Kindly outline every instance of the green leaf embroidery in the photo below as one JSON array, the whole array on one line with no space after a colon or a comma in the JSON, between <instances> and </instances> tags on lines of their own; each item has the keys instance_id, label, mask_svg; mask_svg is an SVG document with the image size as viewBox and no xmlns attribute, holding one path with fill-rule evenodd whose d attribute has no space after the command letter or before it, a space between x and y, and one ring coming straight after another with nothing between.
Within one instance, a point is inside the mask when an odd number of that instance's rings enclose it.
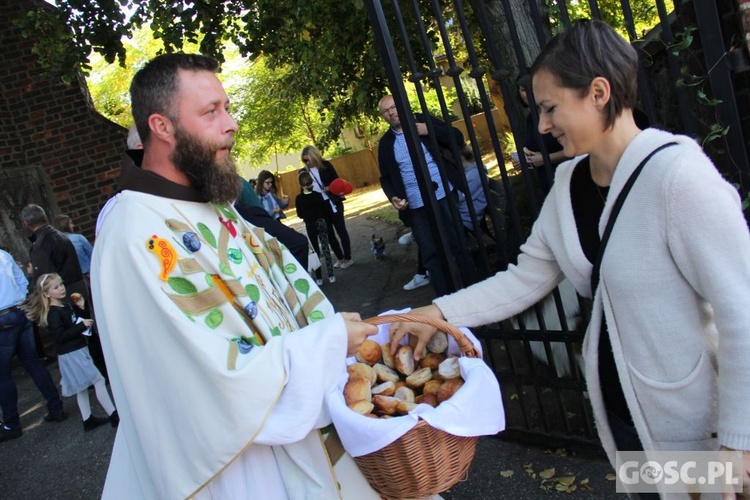
<instances>
[{"instance_id":1,"label":"green leaf embroidery","mask_svg":"<svg viewBox=\"0 0 750 500\"><path fill-rule=\"evenodd\" d=\"M212 275L207 273L205 276L206 283L207 283L209 287L214 287L215 285Z\"/></svg>"},{"instance_id":2,"label":"green leaf embroidery","mask_svg":"<svg viewBox=\"0 0 750 500\"><path fill-rule=\"evenodd\" d=\"M222 204L220 205L215 205L224 217L233 221L233 222L237 222L237 218L233 212L231 211L227 205Z\"/></svg>"},{"instance_id":3,"label":"green leaf embroidery","mask_svg":"<svg viewBox=\"0 0 750 500\"><path fill-rule=\"evenodd\" d=\"M238 249L234 248L229 248L227 251L228 256L229 260L236 264L240 264L241 263L243 259L243 255L242 254Z\"/></svg>"},{"instance_id":4,"label":"green leaf embroidery","mask_svg":"<svg viewBox=\"0 0 750 500\"><path fill-rule=\"evenodd\" d=\"M300 292L305 294L306 298L307 297L310 289L310 285L308 281L305 279L298 279L294 281L294 288Z\"/></svg>"},{"instance_id":5,"label":"green leaf embroidery","mask_svg":"<svg viewBox=\"0 0 750 500\"><path fill-rule=\"evenodd\" d=\"M197 293L197 289L195 285L187 279L180 277L169 277L168 282L169 286L176 292L184 295Z\"/></svg>"},{"instance_id":6,"label":"green leaf embroidery","mask_svg":"<svg viewBox=\"0 0 750 500\"><path fill-rule=\"evenodd\" d=\"M281 336L281 331L279 327L274 327L270 329L272 336Z\"/></svg>"},{"instance_id":7,"label":"green leaf embroidery","mask_svg":"<svg viewBox=\"0 0 750 500\"><path fill-rule=\"evenodd\" d=\"M284 270L286 274L293 274L297 271L297 267L294 263L289 263L284 266Z\"/></svg>"},{"instance_id":8,"label":"green leaf embroidery","mask_svg":"<svg viewBox=\"0 0 750 500\"><path fill-rule=\"evenodd\" d=\"M241 336L241 340L246 343L251 344L258 346L260 346L260 342L258 340L255 336L249 337Z\"/></svg>"},{"instance_id":9,"label":"green leaf embroidery","mask_svg":"<svg viewBox=\"0 0 750 500\"><path fill-rule=\"evenodd\" d=\"M217 328L221 324L223 320L223 315L220 310L216 309L212 309L207 316L205 320L206 325L213 329Z\"/></svg>"},{"instance_id":10,"label":"green leaf embroidery","mask_svg":"<svg viewBox=\"0 0 750 500\"><path fill-rule=\"evenodd\" d=\"M217 248L217 245L215 237L209 228L208 228L204 223L200 222L196 225L203 238L208 244L214 248Z\"/></svg>"},{"instance_id":11,"label":"green leaf embroidery","mask_svg":"<svg viewBox=\"0 0 750 500\"><path fill-rule=\"evenodd\" d=\"M230 268L226 264L222 262L219 267L222 273L228 275L233 275L233 274Z\"/></svg>"},{"instance_id":12,"label":"green leaf embroidery","mask_svg":"<svg viewBox=\"0 0 750 500\"><path fill-rule=\"evenodd\" d=\"M249 284L245 286L246 293L247 292L250 299L257 303L258 302L260 298L260 294L259 289L256 285L253 284Z\"/></svg>"},{"instance_id":13,"label":"green leaf embroidery","mask_svg":"<svg viewBox=\"0 0 750 500\"><path fill-rule=\"evenodd\" d=\"M322 312L318 310L315 310L310 313L309 318L309 319L311 323L319 321L324 319L326 317L325 316Z\"/></svg>"}]
</instances>

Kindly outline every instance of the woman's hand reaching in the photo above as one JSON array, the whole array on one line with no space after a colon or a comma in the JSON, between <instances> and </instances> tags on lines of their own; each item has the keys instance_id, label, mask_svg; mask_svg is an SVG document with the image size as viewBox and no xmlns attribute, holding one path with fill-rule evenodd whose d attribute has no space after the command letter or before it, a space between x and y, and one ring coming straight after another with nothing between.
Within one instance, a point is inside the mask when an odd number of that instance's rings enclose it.
<instances>
[{"instance_id":1,"label":"woman's hand reaching","mask_svg":"<svg viewBox=\"0 0 750 500\"><path fill-rule=\"evenodd\" d=\"M427 344L436 332L436 328L430 325L412 322L396 322L391 324L389 332L391 352L394 356L401 340L408 334L410 334L418 338L418 342L414 350L414 358L417 362L425 355L425 351ZM434 317L441 320L445 319L442 313L435 304L410 310L410 314Z\"/></svg>"}]
</instances>

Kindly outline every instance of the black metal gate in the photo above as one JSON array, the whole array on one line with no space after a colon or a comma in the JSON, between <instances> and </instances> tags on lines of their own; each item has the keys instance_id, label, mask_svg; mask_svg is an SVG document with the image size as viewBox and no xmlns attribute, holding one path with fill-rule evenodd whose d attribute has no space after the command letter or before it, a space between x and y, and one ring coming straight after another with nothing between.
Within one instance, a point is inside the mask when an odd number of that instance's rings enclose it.
<instances>
[{"instance_id":1,"label":"black metal gate","mask_svg":"<svg viewBox=\"0 0 750 500\"><path fill-rule=\"evenodd\" d=\"M422 113L430 113L424 95L428 88L437 93L442 121L450 122L452 112L446 97L447 88L455 87L457 107L466 129L467 142L477 160L482 186L489 205L484 217L461 235L465 248L471 248L480 278L504 269L514 261L544 198L539 176L553 177L549 153L540 139L544 165L534 170L520 154L520 168L514 169L506 164L508 148L521 152L525 127L516 77L523 75L540 49L553 34L571 25L570 3L562 0L445 0L366 0L365 2L423 196L429 206L436 206L425 160L408 100L405 81L416 91ZM750 167L740 107L748 107L747 53L744 47L727 48L739 31L735 0L699 1L587 1L588 17L601 19L617 15L621 29L639 51L640 108L650 124L700 138L720 170L746 194L750 188ZM511 320L477 330L503 390L508 429L529 436L556 437L594 442L596 437L577 353L585 332L581 300L570 287L562 287L532 310ZM445 269L455 289L466 286L453 261L439 209L433 211L431 223ZM472 117L469 92L476 96L487 123L490 147L482 149ZM493 105L508 117L509 130L503 130L493 117ZM655 22L645 29L634 13L650 12ZM538 122L532 94L528 105L535 128ZM451 145L451 156L461 165L456 143ZM513 134L510 146L502 143L505 131ZM467 204L473 218L477 213L470 196ZM499 99L493 99L492 87L499 89ZM441 171L445 169L441 158L435 158ZM440 67L438 61L447 61L447 68Z\"/></svg>"}]
</instances>

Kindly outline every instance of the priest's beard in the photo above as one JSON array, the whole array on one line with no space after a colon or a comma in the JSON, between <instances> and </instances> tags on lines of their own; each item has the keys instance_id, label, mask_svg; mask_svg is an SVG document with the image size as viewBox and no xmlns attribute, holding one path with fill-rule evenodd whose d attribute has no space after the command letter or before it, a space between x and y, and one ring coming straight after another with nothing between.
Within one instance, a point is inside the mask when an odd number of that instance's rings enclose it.
<instances>
[{"instance_id":1,"label":"priest's beard","mask_svg":"<svg viewBox=\"0 0 750 500\"><path fill-rule=\"evenodd\" d=\"M191 186L199 191L208 202L221 203L232 202L238 197L241 187L235 165L229 156L222 160L216 160L216 153L221 149L227 147L231 148L235 142L230 138L227 143L220 144L200 141L178 126L175 131L175 149L172 154L171 159L179 171L185 174L191 183Z\"/></svg>"}]
</instances>

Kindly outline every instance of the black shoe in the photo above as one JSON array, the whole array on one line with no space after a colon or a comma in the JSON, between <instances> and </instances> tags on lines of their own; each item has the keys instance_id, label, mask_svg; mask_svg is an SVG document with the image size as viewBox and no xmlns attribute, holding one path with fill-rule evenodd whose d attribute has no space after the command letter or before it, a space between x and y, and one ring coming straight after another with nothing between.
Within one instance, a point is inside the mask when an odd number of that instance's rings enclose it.
<instances>
[{"instance_id":1,"label":"black shoe","mask_svg":"<svg viewBox=\"0 0 750 500\"><path fill-rule=\"evenodd\" d=\"M21 427L13 428L9 428L4 425L0 426L0 442L2 442L18 438L23 434Z\"/></svg>"},{"instance_id":2,"label":"black shoe","mask_svg":"<svg viewBox=\"0 0 750 500\"><path fill-rule=\"evenodd\" d=\"M117 428L119 424L120 419L119 418L118 412L115 410L108 418L110 424L113 428Z\"/></svg>"},{"instance_id":3,"label":"black shoe","mask_svg":"<svg viewBox=\"0 0 750 500\"><path fill-rule=\"evenodd\" d=\"M44 417L44 421L47 422L61 422L67 419L69 415L64 411L62 411L58 413L49 413Z\"/></svg>"},{"instance_id":4,"label":"black shoe","mask_svg":"<svg viewBox=\"0 0 750 500\"><path fill-rule=\"evenodd\" d=\"M83 427L85 432L87 432L105 424L109 422L109 418L102 418L91 415L87 420L83 421Z\"/></svg>"}]
</instances>

